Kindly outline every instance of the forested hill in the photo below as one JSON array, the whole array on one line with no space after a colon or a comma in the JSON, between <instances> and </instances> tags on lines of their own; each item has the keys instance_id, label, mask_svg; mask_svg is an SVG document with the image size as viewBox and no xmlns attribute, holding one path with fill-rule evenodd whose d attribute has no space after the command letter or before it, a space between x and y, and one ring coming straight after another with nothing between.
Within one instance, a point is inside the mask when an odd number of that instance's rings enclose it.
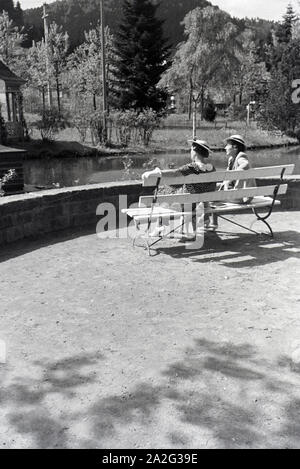
<instances>
[{"instance_id":1,"label":"forested hill","mask_svg":"<svg viewBox=\"0 0 300 469\"><path fill-rule=\"evenodd\" d=\"M48 5L48 10L50 21L54 21L61 26L67 31L70 37L70 45L72 49L84 41L84 32L96 26L100 16L99 0L59 0ZM174 47L183 40L183 30L182 21L186 14L197 7L204 8L212 4L206 0L154 0L159 2L158 14L161 19L165 20L164 27L164 33L170 44ZM23 11L26 31L28 39L27 46L31 46L32 40L40 40L43 35L42 7L31 9ZM270 31L274 23L262 19L250 20L240 20L233 17L233 22L238 26L241 31L247 27L256 30L258 42L262 44L270 41L271 36ZM106 16L106 22L113 32L116 28L121 18L121 6L124 0L104 0Z\"/></svg>"},{"instance_id":2,"label":"forested hill","mask_svg":"<svg viewBox=\"0 0 300 469\"><path fill-rule=\"evenodd\" d=\"M100 12L99 5L99 0L59 0L48 5L48 9L51 20L64 27L70 37L71 48L73 48L81 43L84 37L84 32L94 27L99 19ZM180 24L187 13L197 7L205 7L212 4L205 0L160 0L160 5L158 11L158 16L165 21L164 27L165 37L169 39L170 44L175 47L183 38L183 26ZM24 11L24 20L28 37L30 43L32 39L40 40L43 34L42 7L38 8L30 9ZM124 0L104 0L106 16L106 22L110 27L113 32L120 20L121 16L121 6Z\"/></svg>"}]
</instances>

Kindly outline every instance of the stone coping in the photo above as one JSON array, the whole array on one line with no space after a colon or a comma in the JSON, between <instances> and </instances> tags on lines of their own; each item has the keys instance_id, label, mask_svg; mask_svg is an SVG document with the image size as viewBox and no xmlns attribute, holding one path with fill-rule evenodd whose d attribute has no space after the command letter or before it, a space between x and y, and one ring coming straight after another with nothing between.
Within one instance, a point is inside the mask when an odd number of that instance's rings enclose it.
<instances>
[{"instance_id":1,"label":"stone coping","mask_svg":"<svg viewBox=\"0 0 300 469\"><path fill-rule=\"evenodd\" d=\"M83 192L95 191L100 190L109 190L113 188L141 188L141 181L134 180L132 181L109 182L103 183L91 184L79 186L72 186L63 188L43 190L8 196L0 198L0 206L11 202L15 202L28 200L39 199L43 198L68 194L73 194Z\"/></svg>"}]
</instances>

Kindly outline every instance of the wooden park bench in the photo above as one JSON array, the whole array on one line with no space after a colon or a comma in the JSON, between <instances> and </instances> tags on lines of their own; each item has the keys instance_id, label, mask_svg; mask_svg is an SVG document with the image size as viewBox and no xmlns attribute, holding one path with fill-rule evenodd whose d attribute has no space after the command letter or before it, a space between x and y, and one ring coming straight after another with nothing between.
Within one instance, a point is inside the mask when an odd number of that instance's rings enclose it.
<instances>
[{"instance_id":1,"label":"wooden park bench","mask_svg":"<svg viewBox=\"0 0 300 469\"><path fill-rule=\"evenodd\" d=\"M217 213L218 217L258 235L261 234L250 227L245 226L224 216L228 214L236 214L242 211L251 210L255 216L254 222L258 221L263 222L268 229L268 235L273 237L273 231L268 221L275 206L280 204L277 196L285 194L288 188L286 177L292 175L295 165L282 165L258 168L241 171L228 171L224 170L196 175L173 177L163 177L152 176L143 181L143 187L154 187L154 194L150 196L140 196L138 208L132 208L121 210L134 220L137 233L133 241L134 245L137 238L142 238L150 256L151 248L164 238L168 237L175 238L184 238L184 227L187 221L194 217L202 217L202 222L205 214ZM160 186L181 186L185 184L192 184L242 180L249 181L262 180L259 186L227 190L226 191L217 189L212 192L194 194L186 193L178 193L165 195L157 193ZM153 225L159 226L163 224L166 219L170 223L167 232L160 235L153 235ZM260 215L260 209L267 209L266 213ZM272 184L268 179L276 180L276 185ZM248 202L241 202L248 199L252 201ZM178 220L177 226L173 225Z\"/></svg>"}]
</instances>

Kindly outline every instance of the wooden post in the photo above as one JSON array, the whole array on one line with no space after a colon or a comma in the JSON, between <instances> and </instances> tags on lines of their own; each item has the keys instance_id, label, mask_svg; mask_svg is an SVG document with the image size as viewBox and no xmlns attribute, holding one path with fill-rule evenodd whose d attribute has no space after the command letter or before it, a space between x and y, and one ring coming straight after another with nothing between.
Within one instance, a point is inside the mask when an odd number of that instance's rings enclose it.
<instances>
[{"instance_id":1,"label":"wooden post","mask_svg":"<svg viewBox=\"0 0 300 469\"><path fill-rule=\"evenodd\" d=\"M17 121L17 113L16 100L16 96L15 92L12 92L12 119L14 123Z\"/></svg>"},{"instance_id":2,"label":"wooden post","mask_svg":"<svg viewBox=\"0 0 300 469\"><path fill-rule=\"evenodd\" d=\"M46 3L44 3L43 6L43 15L42 19L44 20L44 33L46 52L46 60L47 80L48 104L50 110L51 108L52 110L52 98L51 83L50 74L49 53L49 48L48 37L49 33L48 24L48 15L46 11Z\"/></svg>"},{"instance_id":3,"label":"wooden post","mask_svg":"<svg viewBox=\"0 0 300 469\"><path fill-rule=\"evenodd\" d=\"M101 36L102 58L102 72L103 94L103 140L105 144L107 141L107 97L106 74L106 67L105 46L106 48L105 41L105 21L103 4L103 0L100 0L100 6L101 28Z\"/></svg>"},{"instance_id":4,"label":"wooden post","mask_svg":"<svg viewBox=\"0 0 300 469\"><path fill-rule=\"evenodd\" d=\"M194 102L193 113L193 139L196 138L197 128L197 107L196 102Z\"/></svg>"},{"instance_id":5,"label":"wooden post","mask_svg":"<svg viewBox=\"0 0 300 469\"><path fill-rule=\"evenodd\" d=\"M7 114L7 120L10 121L11 121L11 113L10 100L9 93L7 90L6 94L6 98Z\"/></svg>"}]
</instances>

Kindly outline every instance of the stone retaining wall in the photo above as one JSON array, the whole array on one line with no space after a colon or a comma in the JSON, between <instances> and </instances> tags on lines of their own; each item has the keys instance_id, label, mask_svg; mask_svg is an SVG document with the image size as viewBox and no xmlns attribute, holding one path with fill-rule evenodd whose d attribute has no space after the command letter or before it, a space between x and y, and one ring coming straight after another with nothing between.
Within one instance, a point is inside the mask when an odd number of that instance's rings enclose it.
<instances>
[{"instance_id":1,"label":"stone retaining wall","mask_svg":"<svg viewBox=\"0 0 300 469\"><path fill-rule=\"evenodd\" d=\"M40 237L44 234L71 228L75 231L81 227L92 226L96 227L99 218L96 214L96 210L99 204L105 202L113 203L118 212L119 204L119 194L127 195L128 205L138 201L139 195L151 193L151 189L142 188L141 183L135 181L131 182L120 182L90 185L70 188L56 189L0 198L0 246L22 239ZM292 180L289 184L288 193L282 199L282 205L280 210L291 209L300 209L300 181Z\"/></svg>"},{"instance_id":2,"label":"stone retaining wall","mask_svg":"<svg viewBox=\"0 0 300 469\"><path fill-rule=\"evenodd\" d=\"M136 202L144 190L139 182L120 182L116 183L109 183L42 191L19 195L4 197L0 199L0 245L27 238L37 238L46 233L69 229L95 225L95 229L100 217L96 215L97 206L104 202L113 203L118 212L119 200L119 194L127 195L128 205Z\"/></svg>"}]
</instances>

